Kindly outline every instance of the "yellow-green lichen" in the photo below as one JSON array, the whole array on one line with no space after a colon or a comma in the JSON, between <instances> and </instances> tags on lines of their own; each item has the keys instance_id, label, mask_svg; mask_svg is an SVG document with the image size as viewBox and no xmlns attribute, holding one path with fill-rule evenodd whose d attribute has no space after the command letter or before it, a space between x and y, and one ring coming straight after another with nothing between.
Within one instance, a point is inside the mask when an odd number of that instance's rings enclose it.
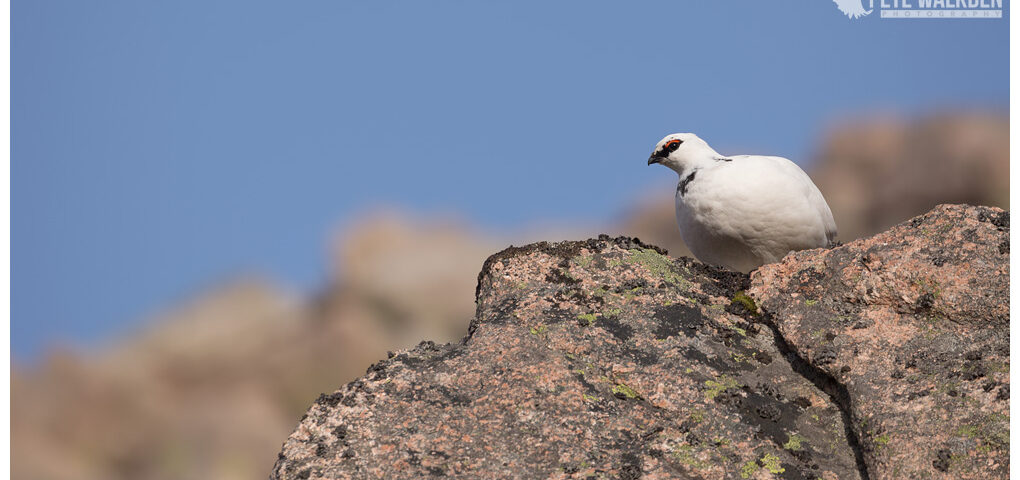
<instances>
[{"instance_id":1,"label":"yellow-green lichen","mask_svg":"<svg viewBox=\"0 0 1020 480\"><path fill-rule=\"evenodd\" d=\"M753 315L758 315L759 313L757 306L754 300L742 291L736 293L732 299L731 303L738 303L742 305L745 309Z\"/></svg>"},{"instance_id":2,"label":"yellow-green lichen","mask_svg":"<svg viewBox=\"0 0 1020 480\"><path fill-rule=\"evenodd\" d=\"M808 306L813 306L819 302L817 300L807 299L806 301L805 299L805 304Z\"/></svg>"},{"instance_id":3,"label":"yellow-green lichen","mask_svg":"<svg viewBox=\"0 0 1020 480\"><path fill-rule=\"evenodd\" d=\"M630 250L631 255L627 261L629 263L636 263L642 265L654 275L662 278L675 286L684 287L688 286L689 282L681 275L677 271L673 261L667 257L652 249L640 248Z\"/></svg>"},{"instance_id":4,"label":"yellow-green lichen","mask_svg":"<svg viewBox=\"0 0 1020 480\"><path fill-rule=\"evenodd\" d=\"M760 461L764 468L768 470L773 474L777 474L785 472L785 468L781 467L781 463L779 457L770 453L763 456Z\"/></svg>"},{"instance_id":5,"label":"yellow-green lichen","mask_svg":"<svg viewBox=\"0 0 1020 480\"><path fill-rule=\"evenodd\" d=\"M672 453L673 457L682 463L691 467L699 469L707 468L709 464L699 459L695 455L696 451L692 445L684 444L674 449Z\"/></svg>"},{"instance_id":6,"label":"yellow-green lichen","mask_svg":"<svg viewBox=\"0 0 1020 480\"><path fill-rule=\"evenodd\" d=\"M579 266L583 268L588 268L593 261L593 255L580 255L573 258L572 262Z\"/></svg>"},{"instance_id":7,"label":"yellow-green lichen","mask_svg":"<svg viewBox=\"0 0 1020 480\"><path fill-rule=\"evenodd\" d=\"M1007 429L993 432L987 432L981 436L982 445L980 446L978 450L983 453L988 453L994 450L999 450L1008 452L1010 441L1008 426Z\"/></svg>"},{"instance_id":8,"label":"yellow-green lichen","mask_svg":"<svg viewBox=\"0 0 1020 480\"><path fill-rule=\"evenodd\" d=\"M1009 435L1009 416L1003 414L993 413L981 419L975 424L969 424L961 426L957 430L957 434L965 437L980 440L980 445L977 450L982 453L989 453L995 450L1008 451L1010 442Z\"/></svg>"},{"instance_id":9,"label":"yellow-green lichen","mask_svg":"<svg viewBox=\"0 0 1020 480\"><path fill-rule=\"evenodd\" d=\"M802 442L807 438L798 434L794 433L792 434L788 434L788 441L784 443L783 448L789 450L794 451L798 451L803 449Z\"/></svg>"},{"instance_id":10,"label":"yellow-green lichen","mask_svg":"<svg viewBox=\"0 0 1020 480\"><path fill-rule=\"evenodd\" d=\"M730 388L737 388L739 385L736 380L724 375L717 380L708 380L705 382L706 388L704 392L705 399L709 401L713 400L723 391Z\"/></svg>"},{"instance_id":11,"label":"yellow-green lichen","mask_svg":"<svg viewBox=\"0 0 1020 480\"><path fill-rule=\"evenodd\" d=\"M986 364L989 371L995 373L1004 373L1008 374L1010 370L1009 367L1009 363L1005 362L989 362Z\"/></svg>"},{"instance_id":12,"label":"yellow-green lichen","mask_svg":"<svg viewBox=\"0 0 1020 480\"><path fill-rule=\"evenodd\" d=\"M745 479L750 478L759 467L755 460L750 460L743 465L740 471L740 476Z\"/></svg>"},{"instance_id":13,"label":"yellow-green lichen","mask_svg":"<svg viewBox=\"0 0 1020 480\"><path fill-rule=\"evenodd\" d=\"M623 383L619 383L613 387L612 392L615 394L621 394L627 398L632 399L636 399L640 398L640 394L633 389L627 385Z\"/></svg>"},{"instance_id":14,"label":"yellow-green lichen","mask_svg":"<svg viewBox=\"0 0 1020 480\"><path fill-rule=\"evenodd\" d=\"M577 316L578 320L584 324L585 326L590 325L596 320L599 314L594 314L588 313L590 314L581 314Z\"/></svg>"},{"instance_id":15,"label":"yellow-green lichen","mask_svg":"<svg viewBox=\"0 0 1020 480\"><path fill-rule=\"evenodd\" d=\"M544 335L547 331L547 327L544 325L539 325L535 327L531 327L530 332L533 335Z\"/></svg>"},{"instance_id":16,"label":"yellow-green lichen","mask_svg":"<svg viewBox=\"0 0 1020 480\"><path fill-rule=\"evenodd\" d=\"M591 395L587 394L582 394L582 397L584 401L593 403L597 401L597 398Z\"/></svg>"}]
</instances>

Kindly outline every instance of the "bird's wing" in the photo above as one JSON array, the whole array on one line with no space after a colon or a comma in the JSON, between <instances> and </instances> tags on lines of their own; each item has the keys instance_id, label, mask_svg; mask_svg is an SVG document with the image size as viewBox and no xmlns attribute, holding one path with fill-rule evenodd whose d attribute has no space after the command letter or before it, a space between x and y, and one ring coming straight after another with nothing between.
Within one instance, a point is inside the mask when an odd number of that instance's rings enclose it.
<instances>
[{"instance_id":1,"label":"bird's wing","mask_svg":"<svg viewBox=\"0 0 1020 480\"><path fill-rule=\"evenodd\" d=\"M744 203L759 211L767 218L767 213L782 205L796 204L805 205L802 209L784 212L787 214L806 215L813 218L824 230L826 242L830 245L834 243L837 232L837 228L831 212L822 194L803 170L791 161L783 157L748 155L727 157L733 161L724 163L719 168L726 182L731 185L738 185L742 192L734 193L752 196ZM773 204L765 200L766 196L780 203Z\"/></svg>"},{"instance_id":2,"label":"bird's wing","mask_svg":"<svg viewBox=\"0 0 1020 480\"><path fill-rule=\"evenodd\" d=\"M830 245L834 244L837 234L837 227L834 218L828 205L820 191L807 174L797 165L793 162L783 157L763 157L776 164L790 175L800 178L804 183L807 195L810 203L817 212L824 226L827 240Z\"/></svg>"}]
</instances>

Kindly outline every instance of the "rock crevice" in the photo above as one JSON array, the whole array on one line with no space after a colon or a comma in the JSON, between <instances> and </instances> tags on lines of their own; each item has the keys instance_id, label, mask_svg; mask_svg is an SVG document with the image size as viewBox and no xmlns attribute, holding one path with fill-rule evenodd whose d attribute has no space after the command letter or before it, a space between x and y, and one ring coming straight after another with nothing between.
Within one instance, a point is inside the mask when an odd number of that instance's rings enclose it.
<instances>
[{"instance_id":1,"label":"rock crevice","mask_svg":"<svg viewBox=\"0 0 1020 480\"><path fill-rule=\"evenodd\" d=\"M858 434L852 427L854 423L852 416L851 398L847 387L826 371L816 366L800 355L783 337L778 325L768 312L764 312L760 320L773 332L778 351L786 356L790 363L793 370L802 376L828 395L833 404L839 408L843 423L847 445L853 453L859 475L862 480L870 479L862 445Z\"/></svg>"}]
</instances>

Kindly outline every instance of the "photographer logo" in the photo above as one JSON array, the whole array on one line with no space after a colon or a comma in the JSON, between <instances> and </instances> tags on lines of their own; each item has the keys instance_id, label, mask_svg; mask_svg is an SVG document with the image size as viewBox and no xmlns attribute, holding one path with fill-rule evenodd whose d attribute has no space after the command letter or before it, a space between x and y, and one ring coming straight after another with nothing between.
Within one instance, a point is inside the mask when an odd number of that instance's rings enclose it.
<instances>
[{"instance_id":1,"label":"photographer logo","mask_svg":"<svg viewBox=\"0 0 1020 480\"><path fill-rule=\"evenodd\" d=\"M880 18L907 19L1002 19L1002 0L878 0L878 7ZM857 19L871 14L876 8L876 0L833 0L840 11L850 19ZM867 2L867 8L863 5Z\"/></svg>"}]
</instances>

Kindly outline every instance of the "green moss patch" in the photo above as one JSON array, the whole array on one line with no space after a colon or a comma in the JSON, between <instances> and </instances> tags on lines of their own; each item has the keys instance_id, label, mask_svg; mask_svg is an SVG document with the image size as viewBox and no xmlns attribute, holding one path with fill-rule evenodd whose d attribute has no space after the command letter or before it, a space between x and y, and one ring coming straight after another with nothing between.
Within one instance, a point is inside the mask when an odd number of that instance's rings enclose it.
<instances>
[{"instance_id":1,"label":"green moss patch","mask_svg":"<svg viewBox=\"0 0 1020 480\"><path fill-rule=\"evenodd\" d=\"M597 318L600 315L596 313L590 313L588 314L581 314L577 316L579 323L585 326L591 325Z\"/></svg>"},{"instance_id":2,"label":"green moss patch","mask_svg":"<svg viewBox=\"0 0 1020 480\"><path fill-rule=\"evenodd\" d=\"M742 306L752 315L756 316L760 314L757 306L754 300L742 291L735 294L731 301L731 304L738 304Z\"/></svg>"},{"instance_id":3,"label":"green moss patch","mask_svg":"<svg viewBox=\"0 0 1020 480\"><path fill-rule=\"evenodd\" d=\"M958 428L955 433L959 436L971 439L977 439L980 443L978 450L982 452L989 452L997 450L1004 451L1008 451L1010 442L1009 435L1009 416L997 413L988 415L975 422L963 425Z\"/></svg>"}]
</instances>

